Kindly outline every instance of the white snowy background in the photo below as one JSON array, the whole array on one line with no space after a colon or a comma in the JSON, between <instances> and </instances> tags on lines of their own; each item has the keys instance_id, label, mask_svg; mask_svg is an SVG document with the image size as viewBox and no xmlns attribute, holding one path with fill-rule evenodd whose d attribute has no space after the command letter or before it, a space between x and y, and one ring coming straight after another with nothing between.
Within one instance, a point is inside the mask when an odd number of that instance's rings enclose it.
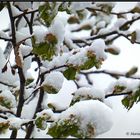
<instances>
[{"instance_id":1,"label":"white snowy background","mask_svg":"<svg viewBox=\"0 0 140 140\"><path fill-rule=\"evenodd\" d=\"M131 132L138 133L140 133L140 119L139 121L140 113L139 109L140 107L140 103L134 105L133 108L128 111L124 107L121 103L121 101L122 97L109 97L111 98L107 98L105 102L112 108L113 108L113 120L114 124L111 130L103 134L98 136L98 138L119 138L123 137L127 138L128 137L135 138L135 137L139 138L140 136L140 135L131 135ZM101 69L113 71L125 72L131 68L133 66L138 66L139 70L138 71L135 75L140 77L140 45L133 44L133 45L127 40L121 37L122 38L117 39L114 44L119 48L120 48L121 52L118 56L110 55L109 54L107 59L103 64ZM70 81L65 80L63 87L57 96L53 97L53 96L49 97L49 100L54 101L54 102L59 101L59 105L61 106L63 105L67 105L72 97L71 94L75 89L76 88L74 84ZM114 79L107 75L103 74L96 74L95 73L93 83L94 81L94 86L99 87L103 92L110 84L110 83L114 81ZM0 30L3 29L7 28L9 24L9 20L8 18L7 11L4 9L0 14ZM130 8L136 4L136 2L119 2L116 8L116 11L121 11L125 9L126 10ZM0 41L0 47L3 51L4 50L5 42L1 40ZM140 22L136 22L133 26L132 28L140 28ZM1 138L10 136L10 132L8 132L5 134L0 135ZM42 133L42 136L38 135L38 137L45 137L45 134ZM22 132L18 134L22 137ZM32 75L35 76L33 72L31 71Z\"/></svg>"}]
</instances>

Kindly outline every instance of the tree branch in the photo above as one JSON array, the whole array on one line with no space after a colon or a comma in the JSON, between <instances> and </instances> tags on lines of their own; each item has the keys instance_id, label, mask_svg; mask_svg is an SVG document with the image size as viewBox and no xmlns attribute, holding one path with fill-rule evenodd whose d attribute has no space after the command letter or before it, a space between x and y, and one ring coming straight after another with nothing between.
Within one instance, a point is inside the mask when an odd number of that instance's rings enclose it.
<instances>
[{"instance_id":1,"label":"tree branch","mask_svg":"<svg viewBox=\"0 0 140 140\"><path fill-rule=\"evenodd\" d=\"M121 93L114 94L114 93L106 95L105 94L105 98L112 97L113 96L117 96L128 95L132 94L132 91L129 92Z\"/></svg>"},{"instance_id":2,"label":"tree branch","mask_svg":"<svg viewBox=\"0 0 140 140\"><path fill-rule=\"evenodd\" d=\"M35 112L33 118L34 120L36 116L36 113L40 111L41 111L42 107L42 105L41 105L43 100L44 94L44 89L42 88L40 88L40 92L38 101ZM25 138L30 138L31 135L34 128L34 124L32 121L31 124L30 123L27 129L27 132ZM41 85L44 80L44 76L45 75L41 76L40 85Z\"/></svg>"},{"instance_id":3,"label":"tree branch","mask_svg":"<svg viewBox=\"0 0 140 140\"><path fill-rule=\"evenodd\" d=\"M79 73L86 75L84 74L89 74L87 75L92 74L105 74L109 75L113 77L121 77L119 76L133 79L137 79L140 80L140 77L136 77L130 76L131 77L126 77L126 74L118 73L105 70L101 70L99 71L95 71L85 72L81 72Z\"/></svg>"},{"instance_id":4,"label":"tree branch","mask_svg":"<svg viewBox=\"0 0 140 140\"><path fill-rule=\"evenodd\" d=\"M9 87L15 88L16 86L10 84L0 81L0 84L2 84Z\"/></svg>"},{"instance_id":5,"label":"tree branch","mask_svg":"<svg viewBox=\"0 0 140 140\"><path fill-rule=\"evenodd\" d=\"M37 12L38 12L38 9L30 11L25 11L22 13L16 16L14 16L14 19L19 18L25 15L30 14Z\"/></svg>"},{"instance_id":6,"label":"tree branch","mask_svg":"<svg viewBox=\"0 0 140 140\"><path fill-rule=\"evenodd\" d=\"M25 83L25 79L24 74L22 68L21 69L18 65L18 71L20 82L20 89L19 100L17 108L16 116L19 117L21 116L22 109L24 102L24 92L25 88L24 90ZM17 46L16 41L16 33L15 24L15 20L13 16L11 7L10 2L7 2L7 6L10 19L11 24L12 40L13 47L15 51L14 50L15 54L17 49L18 52L18 49L19 48L16 48L20 46ZM10 139L11 138L16 138L17 134L17 130L16 129L12 131ZM15 56L17 55L16 53Z\"/></svg>"},{"instance_id":7,"label":"tree branch","mask_svg":"<svg viewBox=\"0 0 140 140\"><path fill-rule=\"evenodd\" d=\"M1 40L8 41L12 41L12 39L8 38L0 37Z\"/></svg>"}]
</instances>

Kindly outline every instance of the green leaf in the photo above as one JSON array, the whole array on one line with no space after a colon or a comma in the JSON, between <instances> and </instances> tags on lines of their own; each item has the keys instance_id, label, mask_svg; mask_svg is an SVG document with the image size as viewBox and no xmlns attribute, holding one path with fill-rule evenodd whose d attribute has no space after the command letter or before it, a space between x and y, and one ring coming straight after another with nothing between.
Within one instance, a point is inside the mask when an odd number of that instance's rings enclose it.
<instances>
[{"instance_id":1,"label":"green leaf","mask_svg":"<svg viewBox=\"0 0 140 140\"><path fill-rule=\"evenodd\" d=\"M54 138L67 138L68 136L81 137L82 137L82 134L79 133L79 130L78 121L74 116L73 114L72 118L68 119L55 122L52 124L47 133L48 134L52 136Z\"/></svg>"},{"instance_id":2,"label":"green leaf","mask_svg":"<svg viewBox=\"0 0 140 140\"><path fill-rule=\"evenodd\" d=\"M128 97L124 97L126 98L122 99L122 103L128 110L129 106L129 98Z\"/></svg>"},{"instance_id":3,"label":"green leaf","mask_svg":"<svg viewBox=\"0 0 140 140\"><path fill-rule=\"evenodd\" d=\"M70 68L66 69L63 73L65 77L69 80L74 80L76 75L76 70L77 72L76 68L72 67L68 67Z\"/></svg>"},{"instance_id":4,"label":"green leaf","mask_svg":"<svg viewBox=\"0 0 140 140\"><path fill-rule=\"evenodd\" d=\"M57 10L55 10L56 2L53 3L45 2L45 4L40 6L39 9L40 18L45 22L47 26L50 26L57 13Z\"/></svg>"},{"instance_id":5,"label":"green leaf","mask_svg":"<svg viewBox=\"0 0 140 140\"><path fill-rule=\"evenodd\" d=\"M36 127L42 130L45 130L47 127L47 123L45 117L38 117L35 121L35 123Z\"/></svg>"},{"instance_id":6,"label":"green leaf","mask_svg":"<svg viewBox=\"0 0 140 140\"><path fill-rule=\"evenodd\" d=\"M29 78L31 79L27 79L25 83L26 86L33 82L35 80L33 79Z\"/></svg>"},{"instance_id":7,"label":"green leaf","mask_svg":"<svg viewBox=\"0 0 140 140\"><path fill-rule=\"evenodd\" d=\"M53 87L54 86L49 85L45 84L47 85L43 85L43 87L44 91L45 91L50 94L54 94L58 93L58 90Z\"/></svg>"},{"instance_id":8,"label":"green leaf","mask_svg":"<svg viewBox=\"0 0 140 140\"><path fill-rule=\"evenodd\" d=\"M71 14L71 12L69 8L71 4L70 0L69 2L65 3L63 3L59 6L58 11L63 11L68 13L66 14Z\"/></svg>"},{"instance_id":9,"label":"green leaf","mask_svg":"<svg viewBox=\"0 0 140 140\"><path fill-rule=\"evenodd\" d=\"M2 96L0 96L0 105L1 105L9 109L13 107L12 106L11 101Z\"/></svg>"},{"instance_id":10,"label":"green leaf","mask_svg":"<svg viewBox=\"0 0 140 140\"><path fill-rule=\"evenodd\" d=\"M36 44L35 45L33 48L33 53L37 54L38 55L44 60L51 60L53 56L55 53L55 46L46 42L42 42L44 43Z\"/></svg>"},{"instance_id":11,"label":"green leaf","mask_svg":"<svg viewBox=\"0 0 140 140\"><path fill-rule=\"evenodd\" d=\"M81 70L87 70L93 67L94 66L97 68L99 68L101 64L101 61L96 59L96 55L89 51L88 53L87 51L88 60L82 65L80 67Z\"/></svg>"},{"instance_id":12,"label":"green leaf","mask_svg":"<svg viewBox=\"0 0 140 140\"><path fill-rule=\"evenodd\" d=\"M115 85L113 93L119 93L126 89L126 87L121 85Z\"/></svg>"},{"instance_id":13,"label":"green leaf","mask_svg":"<svg viewBox=\"0 0 140 140\"><path fill-rule=\"evenodd\" d=\"M126 77L129 77L135 74L138 70L138 68L136 67L131 68L126 74Z\"/></svg>"},{"instance_id":14,"label":"green leaf","mask_svg":"<svg viewBox=\"0 0 140 140\"><path fill-rule=\"evenodd\" d=\"M67 138L68 136L72 136L78 138L91 138L95 133L95 129L94 124L90 123L87 123L86 128L84 129L82 129L81 122L80 118L77 116L73 114L71 114L67 117L69 118L64 119L60 119L57 121L53 123L52 124L48 130L47 134L51 135L54 138Z\"/></svg>"},{"instance_id":15,"label":"green leaf","mask_svg":"<svg viewBox=\"0 0 140 140\"><path fill-rule=\"evenodd\" d=\"M135 102L136 103L140 102L140 89L137 89L135 92L127 96L123 99L122 98L122 103L126 108L126 109L130 110L133 106Z\"/></svg>"}]
</instances>

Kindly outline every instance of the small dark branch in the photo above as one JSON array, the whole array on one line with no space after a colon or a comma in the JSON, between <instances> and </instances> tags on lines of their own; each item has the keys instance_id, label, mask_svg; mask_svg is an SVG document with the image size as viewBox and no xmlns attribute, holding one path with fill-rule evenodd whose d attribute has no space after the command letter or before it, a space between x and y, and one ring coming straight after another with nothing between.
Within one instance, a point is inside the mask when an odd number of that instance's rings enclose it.
<instances>
[{"instance_id":1,"label":"small dark branch","mask_svg":"<svg viewBox=\"0 0 140 140\"><path fill-rule=\"evenodd\" d=\"M33 95L37 95L36 94L41 87L41 86L37 88L30 94L30 96L24 100L26 101L30 98L30 100L25 104L28 104L33 98L30 97L33 97Z\"/></svg>"},{"instance_id":2,"label":"small dark branch","mask_svg":"<svg viewBox=\"0 0 140 140\"><path fill-rule=\"evenodd\" d=\"M124 37L131 42L133 41L129 38L127 37L129 36L121 33L118 33L118 36L123 36ZM135 41L132 43L140 44L140 42Z\"/></svg>"},{"instance_id":3,"label":"small dark branch","mask_svg":"<svg viewBox=\"0 0 140 140\"><path fill-rule=\"evenodd\" d=\"M83 40L81 39L75 39L74 38L73 43L85 43L85 40L89 41L87 40L93 40L101 38L106 38L108 36L113 35L119 33L117 31L114 31L104 34L93 36L90 37ZM88 42L88 44L89 44L89 43Z\"/></svg>"},{"instance_id":4,"label":"small dark branch","mask_svg":"<svg viewBox=\"0 0 140 140\"><path fill-rule=\"evenodd\" d=\"M24 94L25 88L24 90L25 84L25 79L24 74L22 68L19 67L18 70L19 75L20 79L20 92L19 101L17 109L17 114L16 112L17 117L20 117L21 115L22 109L24 102Z\"/></svg>"},{"instance_id":5,"label":"small dark branch","mask_svg":"<svg viewBox=\"0 0 140 140\"><path fill-rule=\"evenodd\" d=\"M9 110L0 110L0 113L6 114L9 113L12 115L16 116L16 114L13 114L15 113Z\"/></svg>"},{"instance_id":6,"label":"small dark branch","mask_svg":"<svg viewBox=\"0 0 140 140\"><path fill-rule=\"evenodd\" d=\"M38 72L38 76L36 82L36 87L39 82L40 78L40 72L41 72L40 68L42 65L40 58L35 54L35 57L31 59L33 60L31 61L36 61L37 62L39 71Z\"/></svg>"},{"instance_id":7,"label":"small dark branch","mask_svg":"<svg viewBox=\"0 0 140 140\"><path fill-rule=\"evenodd\" d=\"M33 123L34 120L32 120L26 123L23 123L21 126L27 125L26 126Z\"/></svg>"},{"instance_id":8,"label":"small dark branch","mask_svg":"<svg viewBox=\"0 0 140 140\"><path fill-rule=\"evenodd\" d=\"M54 113L61 113L67 109L68 108L61 110L53 110Z\"/></svg>"},{"instance_id":9,"label":"small dark branch","mask_svg":"<svg viewBox=\"0 0 140 140\"><path fill-rule=\"evenodd\" d=\"M32 12L34 13L31 13L30 26L29 25L30 31L31 35L33 32L33 28L31 27L33 27L34 15L36 13Z\"/></svg>"},{"instance_id":10,"label":"small dark branch","mask_svg":"<svg viewBox=\"0 0 140 140\"><path fill-rule=\"evenodd\" d=\"M113 31L108 33L95 36L90 36L92 37L85 39L88 40L93 40L101 38L106 38L108 36L112 35L117 34L117 31Z\"/></svg>"},{"instance_id":11,"label":"small dark branch","mask_svg":"<svg viewBox=\"0 0 140 140\"><path fill-rule=\"evenodd\" d=\"M25 59L30 56L35 55L32 53L27 54L29 55L23 56L23 59Z\"/></svg>"},{"instance_id":12,"label":"small dark branch","mask_svg":"<svg viewBox=\"0 0 140 140\"><path fill-rule=\"evenodd\" d=\"M105 74L109 75L113 77L124 77L133 79L137 79L140 80L140 77L135 77L129 76L131 77L126 77L126 74L123 74L114 72L110 72L105 70L100 70L102 71L97 71L83 72L79 72L82 74Z\"/></svg>"},{"instance_id":13,"label":"small dark branch","mask_svg":"<svg viewBox=\"0 0 140 140\"><path fill-rule=\"evenodd\" d=\"M7 119L9 118L6 116L0 115L0 118L8 120Z\"/></svg>"},{"instance_id":14,"label":"small dark branch","mask_svg":"<svg viewBox=\"0 0 140 140\"><path fill-rule=\"evenodd\" d=\"M0 84L2 84L9 87L15 88L16 86L10 84L0 81Z\"/></svg>"},{"instance_id":15,"label":"small dark branch","mask_svg":"<svg viewBox=\"0 0 140 140\"><path fill-rule=\"evenodd\" d=\"M11 30L8 28L1 30L4 32L9 32Z\"/></svg>"},{"instance_id":16,"label":"small dark branch","mask_svg":"<svg viewBox=\"0 0 140 140\"><path fill-rule=\"evenodd\" d=\"M75 86L76 84L77 89L81 87L80 86L77 82L78 81L74 80Z\"/></svg>"},{"instance_id":17,"label":"small dark branch","mask_svg":"<svg viewBox=\"0 0 140 140\"><path fill-rule=\"evenodd\" d=\"M89 8L85 8L91 12L96 11L102 12L107 14L118 15L120 15L132 13L131 11L123 12L118 13L114 12L110 12L108 13L108 12L103 10L103 9L92 8L88 7Z\"/></svg>"},{"instance_id":18,"label":"small dark branch","mask_svg":"<svg viewBox=\"0 0 140 140\"><path fill-rule=\"evenodd\" d=\"M15 33L16 29L15 31L15 25L14 24L15 20L14 20L11 8L10 2L7 2L7 6L10 19L11 23L10 21L11 25L12 39L12 43L15 48L16 44L16 31Z\"/></svg>"},{"instance_id":19,"label":"small dark branch","mask_svg":"<svg viewBox=\"0 0 140 140\"><path fill-rule=\"evenodd\" d=\"M16 116L19 117L21 116L22 109L24 102L24 93L25 79L24 74L22 68L18 67L18 71L20 82L20 89L19 100L17 108ZM19 49L16 47L18 47L16 43L16 33L15 24L15 20L13 16L11 7L10 2L7 2L7 6L10 19L11 26L12 38L12 43L14 50L15 50ZM12 131L10 139L11 138L16 138L17 136L17 131L16 129Z\"/></svg>"},{"instance_id":20,"label":"small dark branch","mask_svg":"<svg viewBox=\"0 0 140 140\"><path fill-rule=\"evenodd\" d=\"M114 96L117 96L128 95L132 94L132 91L128 92L122 93L113 94L115 93L111 94L105 95L105 99L106 98Z\"/></svg>"},{"instance_id":21,"label":"small dark branch","mask_svg":"<svg viewBox=\"0 0 140 140\"><path fill-rule=\"evenodd\" d=\"M30 11L25 11L22 13L16 16L14 16L14 19L19 18L25 15L30 14L37 12L38 12L38 9Z\"/></svg>"},{"instance_id":22,"label":"small dark branch","mask_svg":"<svg viewBox=\"0 0 140 140\"><path fill-rule=\"evenodd\" d=\"M40 76L42 76L48 73L50 73L50 72L61 68L68 67L67 65L63 65L61 66L55 67L42 73L41 74Z\"/></svg>"},{"instance_id":23,"label":"small dark branch","mask_svg":"<svg viewBox=\"0 0 140 140\"><path fill-rule=\"evenodd\" d=\"M42 105L41 105L43 100L44 94L44 89L42 88L40 88L40 92L39 97L36 108L33 118L34 120L36 116L36 113L42 110ZM34 127L34 123L32 121L31 124L30 123L27 129L27 132L25 138L30 138L31 135L33 131ZM43 83L44 79L44 74L42 77L41 75L40 85Z\"/></svg>"},{"instance_id":24,"label":"small dark branch","mask_svg":"<svg viewBox=\"0 0 140 140\"><path fill-rule=\"evenodd\" d=\"M134 22L140 19L140 17L136 17L138 18L135 18L131 20L128 21L121 26L120 29L124 26L130 25L129 26Z\"/></svg>"},{"instance_id":25,"label":"small dark branch","mask_svg":"<svg viewBox=\"0 0 140 140\"><path fill-rule=\"evenodd\" d=\"M93 84L90 79L88 75L86 74L85 73L85 77L89 85L92 85Z\"/></svg>"},{"instance_id":26,"label":"small dark branch","mask_svg":"<svg viewBox=\"0 0 140 140\"><path fill-rule=\"evenodd\" d=\"M12 41L12 39L8 38L0 37L1 40L8 41Z\"/></svg>"}]
</instances>

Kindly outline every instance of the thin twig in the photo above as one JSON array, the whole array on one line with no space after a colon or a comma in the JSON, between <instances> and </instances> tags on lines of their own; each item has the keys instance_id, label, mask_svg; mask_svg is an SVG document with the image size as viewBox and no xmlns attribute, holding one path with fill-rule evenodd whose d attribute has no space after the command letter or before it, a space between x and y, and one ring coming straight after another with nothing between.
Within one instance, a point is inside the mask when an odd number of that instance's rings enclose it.
<instances>
[{"instance_id":1,"label":"thin twig","mask_svg":"<svg viewBox=\"0 0 140 140\"><path fill-rule=\"evenodd\" d=\"M84 72L80 72L80 73L85 75L86 74L103 74L101 73L109 75L113 77L119 77L117 76L121 77L120 76L123 77L134 79L136 79L140 80L140 77L133 77L135 76L126 77L126 74L118 73L105 70L99 70L101 71L96 71Z\"/></svg>"},{"instance_id":2,"label":"thin twig","mask_svg":"<svg viewBox=\"0 0 140 140\"><path fill-rule=\"evenodd\" d=\"M113 94L109 94L105 95L105 98L117 96L128 95L132 94L132 91L129 92L121 93L114 94L113 92Z\"/></svg>"},{"instance_id":3,"label":"thin twig","mask_svg":"<svg viewBox=\"0 0 140 140\"><path fill-rule=\"evenodd\" d=\"M6 86L8 86L13 88L17 87L15 86L10 84L0 81L0 84L2 84Z\"/></svg>"},{"instance_id":4,"label":"thin twig","mask_svg":"<svg viewBox=\"0 0 140 140\"><path fill-rule=\"evenodd\" d=\"M9 38L0 37L1 40L8 41L13 41L11 40L13 39Z\"/></svg>"},{"instance_id":5,"label":"thin twig","mask_svg":"<svg viewBox=\"0 0 140 140\"><path fill-rule=\"evenodd\" d=\"M19 18L25 15L30 14L37 12L38 12L38 9L30 11L25 11L22 13L16 16L14 16L14 19Z\"/></svg>"}]
</instances>

